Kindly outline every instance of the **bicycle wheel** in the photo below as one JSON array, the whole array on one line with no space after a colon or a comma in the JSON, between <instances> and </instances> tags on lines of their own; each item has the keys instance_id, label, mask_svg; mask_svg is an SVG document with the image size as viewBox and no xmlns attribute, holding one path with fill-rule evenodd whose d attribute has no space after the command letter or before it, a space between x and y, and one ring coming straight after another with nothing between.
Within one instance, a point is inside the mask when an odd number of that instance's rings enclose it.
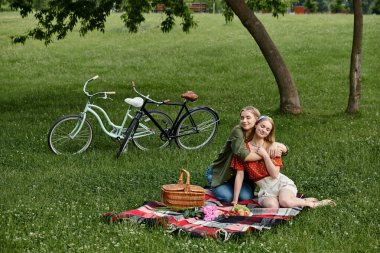
<instances>
[{"instance_id":1,"label":"bicycle wheel","mask_svg":"<svg viewBox=\"0 0 380 253\"><path fill-rule=\"evenodd\" d=\"M190 150L200 148L206 145L211 141L215 134L217 130L219 122L219 118L217 114L211 109L207 107L200 107L192 110L188 113L183 116L179 122L178 126L176 130L176 142L179 147Z\"/></svg>"},{"instance_id":2,"label":"bicycle wheel","mask_svg":"<svg viewBox=\"0 0 380 253\"><path fill-rule=\"evenodd\" d=\"M134 118L131 123L126 132L124 138L117 154L117 158L119 158L123 152L124 153L126 151L128 144L131 138L133 138L133 135L138 124L138 119Z\"/></svg>"},{"instance_id":3,"label":"bicycle wheel","mask_svg":"<svg viewBox=\"0 0 380 253\"><path fill-rule=\"evenodd\" d=\"M86 119L81 128L78 132L78 128L82 122L82 118L78 115L70 115L68 116L64 116L57 120L52 126L49 130L48 135L48 140L49 148L56 154L78 154L84 152L89 146L91 144L93 133L91 125Z\"/></svg>"},{"instance_id":4,"label":"bicycle wheel","mask_svg":"<svg viewBox=\"0 0 380 253\"><path fill-rule=\"evenodd\" d=\"M139 149L144 150L157 149L166 147L169 143L169 140L165 139L160 130L154 122L145 114L141 119L138 127L133 137L133 142ZM172 120L169 115L160 111L149 111L149 113L158 124L165 130L171 129L173 124Z\"/></svg>"}]
</instances>

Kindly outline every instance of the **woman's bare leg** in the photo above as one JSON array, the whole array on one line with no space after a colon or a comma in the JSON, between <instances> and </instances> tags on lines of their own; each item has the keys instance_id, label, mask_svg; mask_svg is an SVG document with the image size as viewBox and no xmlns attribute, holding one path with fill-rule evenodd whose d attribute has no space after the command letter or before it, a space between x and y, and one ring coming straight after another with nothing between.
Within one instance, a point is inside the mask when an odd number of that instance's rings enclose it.
<instances>
[{"instance_id":1,"label":"woman's bare leg","mask_svg":"<svg viewBox=\"0 0 380 253\"><path fill-rule=\"evenodd\" d=\"M306 206L311 207L313 208L316 202L312 200L315 200L310 198L305 200L306 199L297 198L294 192L288 189L281 189L279 193L279 202L280 206L285 208L302 207Z\"/></svg>"},{"instance_id":2,"label":"woman's bare leg","mask_svg":"<svg viewBox=\"0 0 380 253\"><path fill-rule=\"evenodd\" d=\"M287 189L281 189L279 193L279 202L281 207L291 208L294 207L302 207L306 206L311 208L315 208L325 206L336 206L336 204L333 200L327 199L326 199L319 201L314 201L317 199L311 198L304 199L298 198L297 198L295 194L291 190Z\"/></svg>"},{"instance_id":3,"label":"woman's bare leg","mask_svg":"<svg viewBox=\"0 0 380 253\"><path fill-rule=\"evenodd\" d=\"M273 197L266 197L262 202L262 206L266 208L278 208L280 207L278 199Z\"/></svg>"}]
</instances>

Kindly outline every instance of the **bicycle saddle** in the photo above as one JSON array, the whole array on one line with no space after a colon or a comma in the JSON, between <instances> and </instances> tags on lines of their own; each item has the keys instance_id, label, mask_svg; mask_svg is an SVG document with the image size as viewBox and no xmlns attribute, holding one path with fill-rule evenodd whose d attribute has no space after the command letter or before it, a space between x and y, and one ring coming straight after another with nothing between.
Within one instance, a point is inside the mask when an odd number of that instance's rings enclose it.
<instances>
[{"instance_id":1,"label":"bicycle saddle","mask_svg":"<svg viewBox=\"0 0 380 253\"><path fill-rule=\"evenodd\" d=\"M187 92L182 94L181 97L182 98L184 98L193 102L197 100L198 99L198 95L192 91L187 91Z\"/></svg>"},{"instance_id":2,"label":"bicycle saddle","mask_svg":"<svg viewBox=\"0 0 380 253\"><path fill-rule=\"evenodd\" d=\"M136 97L134 98L127 98L124 100L126 103L138 108L142 106L144 102L144 100L140 97Z\"/></svg>"}]
</instances>

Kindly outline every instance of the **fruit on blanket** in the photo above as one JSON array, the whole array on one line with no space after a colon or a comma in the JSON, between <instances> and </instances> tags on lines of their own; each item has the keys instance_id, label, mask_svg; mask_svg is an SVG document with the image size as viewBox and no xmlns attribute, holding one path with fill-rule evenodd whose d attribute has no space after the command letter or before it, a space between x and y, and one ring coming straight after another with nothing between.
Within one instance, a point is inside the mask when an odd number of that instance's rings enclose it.
<instances>
[{"instance_id":1,"label":"fruit on blanket","mask_svg":"<svg viewBox=\"0 0 380 253\"><path fill-rule=\"evenodd\" d=\"M231 211L229 212L230 216L248 216L250 215L250 211L247 207L243 205L235 204Z\"/></svg>"}]
</instances>

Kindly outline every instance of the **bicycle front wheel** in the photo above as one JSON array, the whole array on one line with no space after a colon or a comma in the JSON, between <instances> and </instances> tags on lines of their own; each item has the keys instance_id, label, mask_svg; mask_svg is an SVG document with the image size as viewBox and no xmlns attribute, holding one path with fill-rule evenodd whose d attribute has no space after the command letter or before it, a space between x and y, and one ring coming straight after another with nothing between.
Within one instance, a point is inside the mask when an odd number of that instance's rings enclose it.
<instances>
[{"instance_id":1,"label":"bicycle front wheel","mask_svg":"<svg viewBox=\"0 0 380 253\"><path fill-rule=\"evenodd\" d=\"M158 149L166 147L169 143L169 141L161 132L157 125L145 114L141 119L138 127L134 135L133 140L134 143L139 149L144 150ZM163 130L167 131L172 128L173 122L169 115L160 111L155 110L153 111L149 111L149 113L156 122L160 125Z\"/></svg>"},{"instance_id":2,"label":"bicycle front wheel","mask_svg":"<svg viewBox=\"0 0 380 253\"><path fill-rule=\"evenodd\" d=\"M90 123L86 120L83 122L83 119L78 115L72 115L68 116L64 116L57 120L52 126L49 130L48 135L48 140L49 148L56 154L78 154L84 152L88 148L91 143L93 134L92 128ZM82 123L84 124L81 126Z\"/></svg>"},{"instance_id":3,"label":"bicycle front wheel","mask_svg":"<svg viewBox=\"0 0 380 253\"><path fill-rule=\"evenodd\" d=\"M202 147L206 145L211 141L215 134L218 128L219 121L219 117L214 111L209 108L205 107L200 107L192 110L188 113L184 115L180 121L176 130L176 142L179 147L190 150L197 149Z\"/></svg>"}]
</instances>

